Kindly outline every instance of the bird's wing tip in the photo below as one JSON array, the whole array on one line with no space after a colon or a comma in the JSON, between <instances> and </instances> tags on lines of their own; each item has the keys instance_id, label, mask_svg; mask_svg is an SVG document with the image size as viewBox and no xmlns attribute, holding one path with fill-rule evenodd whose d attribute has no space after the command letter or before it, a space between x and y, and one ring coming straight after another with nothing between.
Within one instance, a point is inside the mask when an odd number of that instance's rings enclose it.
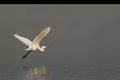
<instances>
[{"instance_id":1,"label":"bird's wing tip","mask_svg":"<svg viewBox=\"0 0 120 80\"><path fill-rule=\"evenodd\" d=\"M17 36L18 36L18 33L15 33L12 35Z\"/></svg>"},{"instance_id":2,"label":"bird's wing tip","mask_svg":"<svg viewBox=\"0 0 120 80\"><path fill-rule=\"evenodd\" d=\"M50 30L52 28L49 26L46 28Z\"/></svg>"},{"instance_id":3,"label":"bird's wing tip","mask_svg":"<svg viewBox=\"0 0 120 80\"><path fill-rule=\"evenodd\" d=\"M13 35L15 36L17 34L14 33Z\"/></svg>"}]
</instances>

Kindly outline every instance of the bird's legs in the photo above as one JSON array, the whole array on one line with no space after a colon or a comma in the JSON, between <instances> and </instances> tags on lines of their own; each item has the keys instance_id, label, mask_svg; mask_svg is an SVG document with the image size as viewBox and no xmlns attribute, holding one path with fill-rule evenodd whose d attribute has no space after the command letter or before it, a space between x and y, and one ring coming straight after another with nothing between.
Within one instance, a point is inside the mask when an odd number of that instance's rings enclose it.
<instances>
[{"instance_id":1,"label":"bird's legs","mask_svg":"<svg viewBox=\"0 0 120 80\"><path fill-rule=\"evenodd\" d=\"M28 51L24 56L23 55L21 59L25 59L28 55L29 53L33 51L34 50L32 50Z\"/></svg>"}]
</instances>

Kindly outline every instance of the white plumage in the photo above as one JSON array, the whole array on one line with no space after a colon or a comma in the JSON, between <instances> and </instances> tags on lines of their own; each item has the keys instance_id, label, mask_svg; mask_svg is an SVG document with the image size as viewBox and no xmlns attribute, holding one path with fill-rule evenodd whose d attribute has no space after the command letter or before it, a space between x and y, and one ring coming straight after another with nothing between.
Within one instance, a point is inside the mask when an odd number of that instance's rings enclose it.
<instances>
[{"instance_id":1,"label":"white plumage","mask_svg":"<svg viewBox=\"0 0 120 80\"><path fill-rule=\"evenodd\" d=\"M32 44L32 43L33 42L28 39L17 34L14 34L14 36L25 44L29 46Z\"/></svg>"},{"instance_id":2,"label":"white plumage","mask_svg":"<svg viewBox=\"0 0 120 80\"><path fill-rule=\"evenodd\" d=\"M39 45L43 38L49 33L50 29L50 27L46 27L48 28L43 29L43 31L39 33L39 35L35 37L36 38L32 41L28 39L17 34L14 34L15 37L28 46L30 46L26 49L24 49L30 52L37 49L41 51L42 52L44 52L45 48L47 48L47 46L41 46ZM25 57L25 56L24 55L24 57Z\"/></svg>"}]
</instances>

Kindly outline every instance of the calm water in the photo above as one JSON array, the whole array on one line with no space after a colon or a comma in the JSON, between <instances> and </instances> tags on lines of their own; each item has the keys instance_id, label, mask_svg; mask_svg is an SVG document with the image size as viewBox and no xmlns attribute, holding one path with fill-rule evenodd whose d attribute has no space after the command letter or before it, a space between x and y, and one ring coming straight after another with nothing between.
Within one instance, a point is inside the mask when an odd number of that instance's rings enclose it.
<instances>
[{"instance_id":1,"label":"calm water","mask_svg":"<svg viewBox=\"0 0 120 80\"><path fill-rule=\"evenodd\" d=\"M72 63L70 64L64 63L65 64L61 63L55 63L57 64L45 65L40 65L38 66L30 65L15 67L5 66L7 67L1 67L0 72L0 80L120 80L120 64L110 63L101 63L87 64L81 65L78 63Z\"/></svg>"},{"instance_id":2,"label":"calm water","mask_svg":"<svg viewBox=\"0 0 120 80\"><path fill-rule=\"evenodd\" d=\"M0 54L0 80L120 80L120 5L0 5L0 49L1 47ZM26 59L21 62L20 59L25 53L25 45L14 38L13 33L19 33L22 37L22 35L32 40L41 30L47 26L51 26L51 32L42 43L41 45L46 45L50 48L47 48L43 55L40 51L35 51L30 54L27 59Z\"/></svg>"}]
</instances>

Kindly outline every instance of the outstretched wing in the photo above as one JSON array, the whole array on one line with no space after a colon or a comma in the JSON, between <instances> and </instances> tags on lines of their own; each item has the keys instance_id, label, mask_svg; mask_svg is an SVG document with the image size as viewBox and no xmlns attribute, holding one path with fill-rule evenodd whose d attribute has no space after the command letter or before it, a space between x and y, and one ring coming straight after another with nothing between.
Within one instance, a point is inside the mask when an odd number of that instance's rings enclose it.
<instances>
[{"instance_id":1,"label":"outstretched wing","mask_svg":"<svg viewBox=\"0 0 120 80\"><path fill-rule=\"evenodd\" d=\"M29 46L29 45L33 43L28 39L17 34L14 34L15 37L25 44Z\"/></svg>"},{"instance_id":2,"label":"outstretched wing","mask_svg":"<svg viewBox=\"0 0 120 80\"><path fill-rule=\"evenodd\" d=\"M49 34L50 28L51 27L48 27L46 28L41 32L40 33L33 41L33 44L39 44L44 37L47 36L48 32Z\"/></svg>"}]
</instances>

